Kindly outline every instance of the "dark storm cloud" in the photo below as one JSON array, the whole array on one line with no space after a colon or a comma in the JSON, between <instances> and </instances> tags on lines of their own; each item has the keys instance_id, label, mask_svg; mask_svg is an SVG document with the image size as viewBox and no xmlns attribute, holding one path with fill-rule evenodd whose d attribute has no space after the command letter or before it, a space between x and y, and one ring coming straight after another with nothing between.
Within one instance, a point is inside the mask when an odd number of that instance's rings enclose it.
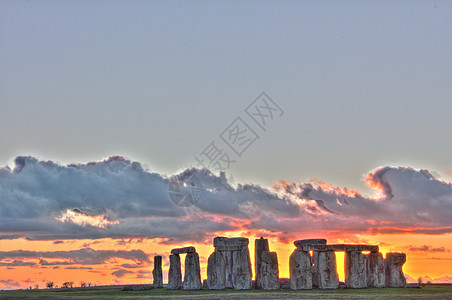
<instances>
[{"instance_id":1,"label":"dark storm cloud","mask_svg":"<svg viewBox=\"0 0 452 300\"><path fill-rule=\"evenodd\" d=\"M233 188L206 170L189 169L178 175L183 179L193 175L199 177L206 189L202 198L196 206L185 208L175 205L170 199L168 193L168 179L158 174L144 171L139 163L116 156L103 161L84 164L59 165L51 161L40 161L33 157L16 157L14 168L6 167L0 170L0 238L26 237L33 240L120 238L169 238L175 242L186 240L202 241L213 232L233 230L238 228L210 215L230 216L247 219L259 216L261 210L270 210L281 216L295 217L299 209L298 206L258 186L246 185Z\"/></svg>"},{"instance_id":2,"label":"dark storm cloud","mask_svg":"<svg viewBox=\"0 0 452 300\"><path fill-rule=\"evenodd\" d=\"M258 232L277 235L281 240L289 239L291 235L303 234L306 230L323 232L408 233L437 234L452 232L452 222L450 216L452 209L452 185L435 178L429 171L398 167L386 167L377 169L367 174L367 181L378 195L373 197L364 196L359 192L333 186L318 180L299 183L280 181L272 191L251 183L231 187L225 179L214 175L209 170L188 169L177 175L178 180L184 182L196 178L202 184L203 190L202 196L194 206L182 207L175 205L171 200L168 193L170 178L143 170L140 164L115 155L103 161L83 164L60 165L51 161L41 161L32 157L17 157L13 168L6 167L0 170L0 240L25 237L31 240L52 240L116 238L123 245L133 243L130 239L161 238L163 243L170 244L186 241L205 242L218 233L244 228Z\"/></svg>"},{"instance_id":3,"label":"dark storm cloud","mask_svg":"<svg viewBox=\"0 0 452 300\"><path fill-rule=\"evenodd\" d=\"M185 215L184 210L173 204L169 199L167 191L168 180L157 174L145 172L139 163L130 161L120 157L112 157L100 162L62 166L50 161L39 161L33 157L16 157L14 170L4 167L0 173L0 216L4 218L33 218L51 216L55 216L58 212L74 208L88 210L95 214L106 214L109 210L114 218L120 218L150 216L161 216L179 217Z\"/></svg>"}]
</instances>

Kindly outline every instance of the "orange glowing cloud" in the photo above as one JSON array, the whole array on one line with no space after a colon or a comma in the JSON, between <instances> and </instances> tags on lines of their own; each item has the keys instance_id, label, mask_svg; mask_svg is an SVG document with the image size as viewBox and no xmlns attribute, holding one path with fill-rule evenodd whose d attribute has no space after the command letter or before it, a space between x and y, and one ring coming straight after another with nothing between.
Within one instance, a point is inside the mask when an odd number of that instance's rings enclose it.
<instances>
[{"instance_id":1,"label":"orange glowing cloud","mask_svg":"<svg viewBox=\"0 0 452 300\"><path fill-rule=\"evenodd\" d=\"M359 191L350 189L346 187L342 188L324 182L315 177L314 177L309 181L314 184L318 187L324 190L325 192L332 193L339 195L345 195L350 197L354 197L361 194Z\"/></svg>"},{"instance_id":2,"label":"orange glowing cloud","mask_svg":"<svg viewBox=\"0 0 452 300\"><path fill-rule=\"evenodd\" d=\"M368 185L374 190L375 194L375 200L381 200L385 198L385 189L381 181L377 180L375 180L375 175L378 170L380 170L381 169L377 169L372 172L367 174L365 180Z\"/></svg>"}]
</instances>

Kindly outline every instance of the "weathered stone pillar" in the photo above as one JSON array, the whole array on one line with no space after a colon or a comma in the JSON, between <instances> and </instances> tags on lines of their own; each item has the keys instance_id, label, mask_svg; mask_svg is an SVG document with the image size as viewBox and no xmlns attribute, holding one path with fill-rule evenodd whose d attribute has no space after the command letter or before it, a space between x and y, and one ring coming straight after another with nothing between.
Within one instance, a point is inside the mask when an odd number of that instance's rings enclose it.
<instances>
[{"instance_id":1,"label":"weathered stone pillar","mask_svg":"<svg viewBox=\"0 0 452 300\"><path fill-rule=\"evenodd\" d=\"M319 286L319 278L318 259L319 253L317 249L316 251L316 246L326 245L328 240L324 239L305 239L303 240L298 240L294 242L294 244L297 248L298 250L303 251L312 251L311 259L312 287L314 288L318 288Z\"/></svg>"},{"instance_id":2,"label":"weathered stone pillar","mask_svg":"<svg viewBox=\"0 0 452 300\"><path fill-rule=\"evenodd\" d=\"M406 253L392 253L390 252L386 254L386 258L384 262L385 268L385 275L386 287L404 287L406 284L406 280L402 269L403 265L406 261Z\"/></svg>"},{"instance_id":3,"label":"weathered stone pillar","mask_svg":"<svg viewBox=\"0 0 452 300\"><path fill-rule=\"evenodd\" d=\"M384 260L381 252L372 252L365 256L367 269L367 287L375 287L380 288L385 287L385 273Z\"/></svg>"},{"instance_id":4,"label":"weathered stone pillar","mask_svg":"<svg viewBox=\"0 0 452 300\"><path fill-rule=\"evenodd\" d=\"M290 288L294 290L308 289L312 289L312 279L311 264L311 260L309 252L297 250L296 248L292 254L291 253L289 265L290 271Z\"/></svg>"},{"instance_id":5,"label":"weathered stone pillar","mask_svg":"<svg viewBox=\"0 0 452 300\"><path fill-rule=\"evenodd\" d=\"M318 255L318 288L323 289L337 289L339 286L339 280L337 270L336 257L334 251L321 251Z\"/></svg>"},{"instance_id":6,"label":"weathered stone pillar","mask_svg":"<svg viewBox=\"0 0 452 300\"><path fill-rule=\"evenodd\" d=\"M233 251L232 258L233 263L232 266L232 274L233 288L236 290L240 290L251 289L252 283L252 275L251 264L248 246L243 247L241 251Z\"/></svg>"},{"instance_id":7,"label":"weathered stone pillar","mask_svg":"<svg viewBox=\"0 0 452 300\"><path fill-rule=\"evenodd\" d=\"M265 251L269 251L269 246L268 239L264 239L262 236L260 239L256 239L255 242L255 275L256 289L258 289L262 288L261 279L260 281L261 276L261 272L262 254Z\"/></svg>"},{"instance_id":8,"label":"weathered stone pillar","mask_svg":"<svg viewBox=\"0 0 452 300\"><path fill-rule=\"evenodd\" d=\"M153 276L153 287L156 288L163 288L162 266L162 256L154 256L154 268L152 272Z\"/></svg>"},{"instance_id":9,"label":"weathered stone pillar","mask_svg":"<svg viewBox=\"0 0 452 300\"><path fill-rule=\"evenodd\" d=\"M171 290L180 289L182 286L181 264L179 254L171 254L170 257L170 266L168 274L168 282L167 289Z\"/></svg>"},{"instance_id":10,"label":"weathered stone pillar","mask_svg":"<svg viewBox=\"0 0 452 300\"><path fill-rule=\"evenodd\" d=\"M345 283L346 287L351 288L366 288L367 286L366 266L365 262L364 257L361 250L354 250L350 251L345 251Z\"/></svg>"},{"instance_id":11,"label":"weathered stone pillar","mask_svg":"<svg viewBox=\"0 0 452 300\"><path fill-rule=\"evenodd\" d=\"M231 251L220 251L223 255L223 256L225 263L225 279L226 277L225 283L225 287L228 288L233 288L233 274L232 276L233 270L233 252Z\"/></svg>"},{"instance_id":12,"label":"weathered stone pillar","mask_svg":"<svg viewBox=\"0 0 452 300\"><path fill-rule=\"evenodd\" d=\"M219 280L223 281L222 276L223 276L221 270L221 276L216 278L212 278L211 281L212 286L221 287L223 286L227 288L233 288L237 290L246 289L250 289L252 286L252 275L250 255L248 247L249 241L247 238L236 238L216 237L214 240L215 252L221 253L222 258L224 262L224 283L218 282ZM215 261L219 259L217 256L211 256L210 262L214 263ZM216 269L212 265L211 272L207 272L210 274L218 274L212 270Z\"/></svg>"},{"instance_id":13,"label":"weathered stone pillar","mask_svg":"<svg viewBox=\"0 0 452 300\"><path fill-rule=\"evenodd\" d=\"M261 288L265 290L275 290L280 289L279 276L278 262L277 253L275 252L264 251L261 256L262 258L260 272Z\"/></svg>"},{"instance_id":14,"label":"weathered stone pillar","mask_svg":"<svg viewBox=\"0 0 452 300\"><path fill-rule=\"evenodd\" d=\"M225 275L226 265L221 251L215 251L208 257L207 275L208 279L207 280L207 285L209 289L218 290L225 288L226 277Z\"/></svg>"},{"instance_id":15,"label":"weathered stone pillar","mask_svg":"<svg viewBox=\"0 0 452 300\"><path fill-rule=\"evenodd\" d=\"M183 290L197 290L202 288L201 278L200 271L199 256L197 252L190 252L186 254L185 263L185 272L183 286Z\"/></svg>"}]
</instances>

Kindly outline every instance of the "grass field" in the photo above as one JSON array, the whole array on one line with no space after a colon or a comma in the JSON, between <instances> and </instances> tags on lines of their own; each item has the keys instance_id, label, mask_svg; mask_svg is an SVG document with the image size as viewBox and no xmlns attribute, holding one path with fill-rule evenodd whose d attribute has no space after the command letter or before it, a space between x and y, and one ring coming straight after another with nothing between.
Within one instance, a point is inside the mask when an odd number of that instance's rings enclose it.
<instances>
[{"instance_id":1,"label":"grass field","mask_svg":"<svg viewBox=\"0 0 452 300\"><path fill-rule=\"evenodd\" d=\"M34 299L82 299L105 298L111 299L128 298L177 299L284 299L377 299L381 298L386 299L452 299L452 284L433 284L420 288L391 288L377 289L373 288L365 289L358 289L319 290L297 291L288 290L268 291L255 290L241 291L225 290L221 291L203 290L194 291L174 290L158 289L138 291L121 291L121 286L113 286L82 288L50 289L32 290L0 291L0 299L19 299L23 298Z\"/></svg>"}]
</instances>

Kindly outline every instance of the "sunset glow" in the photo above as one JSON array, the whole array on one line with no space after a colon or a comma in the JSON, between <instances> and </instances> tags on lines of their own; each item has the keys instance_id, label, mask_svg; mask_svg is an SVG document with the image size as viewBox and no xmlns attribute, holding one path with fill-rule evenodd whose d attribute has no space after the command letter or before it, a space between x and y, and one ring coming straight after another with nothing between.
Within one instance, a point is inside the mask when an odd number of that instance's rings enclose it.
<instances>
[{"instance_id":1,"label":"sunset glow","mask_svg":"<svg viewBox=\"0 0 452 300\"><path fill-rule=\"evenodd\" d=\"M93 1L0 0L0 290L48 288L73 281L75 287L87 284L96 285L153 284L154 256L162 256L163 282L167 283L171 249L195 246L174 251L173 267L180 253L182 267L187 256L189 276L184 289L199 289L197 253L200 261L201 279L206 279L208 258L217 249L211 260L209 288L251 289L252 285L245 246L247 237L254 279L255 239L268 239L270 252L261 255L264 265L257 270L271 290L280 288L277 276L288 279L290 255L297 249L292 259L292 288L347 294L353 289L381 287L379 294L391 293L393 287L414 295L422 290L405 289L404 275L408 282L452 283L452 100L452 1L189 1L179 0L127 1L123 0ZM340 284L333 270L335 254L340 281L345 281L344 256L350 269L346 283ZM0 292L4 295L60 292L59 290ZM258 241L257 253L264 252L267 241ZM223 263L233 275L223 277ZM162 288L159 274L155 288ZM321 276L331 276L323 282Z\"/></svg>"},{"instance_id":2,"label":"sunset glow","mask_svg":"<svg viewBox=\"0 0 452 300\"><path fill-rule=\"evenodd\" d=\"M154 255L162 255L164 260L164 280L167 280L168 260L170 249L187 246L195 246L200 256L202 278L206 278L207 259L213 250L212 244L214 236L237 237L246 237L250 239L249 247L253 263L254 240L262 236L269 239L271 250L278 253L280 277L289 277L289 256L295 248L292 242L298 239L327 238L329 243L362 244L379 245L381 252L406 252L408 259L404 267L409 282L421 276L437 282L450 282L452 263L450 256L452 245L452 226L447 226L449 218L442 219L442 211L436 211L433 207L423 211L424 221L407 223L396 214L397 202L406 200L395 198L405 188L404 177L410 185L414 181L448 187L448 183L440 180L434 181L429 172L405 168L381 168L369 173L367 182L374 191L381 193L386 202L377 202L372 198L367 198L359 191L334 186L314 178L306 184L280 180L272 187L276 195L267 190L250 186L232 187L228 185L208 191L197 205L182 209L169 205L182 212L172 223L180 229L152 227L153 221L168 222L161 216L121 217L121 211L114 212L120 219L114 219L104 214L87 213L77 208L63 210L54 220L55 230L44 229L38 233L25 228L8 233L29 236L25 238L10 238L4 233L1 243L0 261L2 289L26 288L37 284L44 286L47 281L62 283L66 281L87 282L99 285L114 284L150 283ZM137 164L120 157L112 157L106 161L77 165L76 169L91 173L90 168L106 168L103 174L111 173L114 179L118 174L143 173ZM237 205L241 209L238 213L225 206L226 214L218 213L215 209L201 209L210 201L215 201L219 196L225 199L217 205ZM29 158L21 170L25 174L35 168L49 167L48 163L43 164ZM339 278L344 281L344 253L336 252ZM208 172L197 171L196 175L205 182L215 182L216 176ZM397 184L390 184L384 173L399 177ZM75 230L92 238L70 238ZM373 215L366 215L363 206L374 207ZM160 237L146 237L160 230L167 232ZM388 200L395 204L393 211L386 211ZM205 230L206 226L225 229ZM15 178L18 173L4 173ZM273 210L265 210L265 206L272 206ZM187 234L178 235L188 229ZM437 215L436 219L426 217ZM199 231L195 236L189 234ZM67 170L72 172L72 165ZM298 210L296 215L291 210ZM124 228L132 228L124 232Z\"/></svg>"}]
</instances>

